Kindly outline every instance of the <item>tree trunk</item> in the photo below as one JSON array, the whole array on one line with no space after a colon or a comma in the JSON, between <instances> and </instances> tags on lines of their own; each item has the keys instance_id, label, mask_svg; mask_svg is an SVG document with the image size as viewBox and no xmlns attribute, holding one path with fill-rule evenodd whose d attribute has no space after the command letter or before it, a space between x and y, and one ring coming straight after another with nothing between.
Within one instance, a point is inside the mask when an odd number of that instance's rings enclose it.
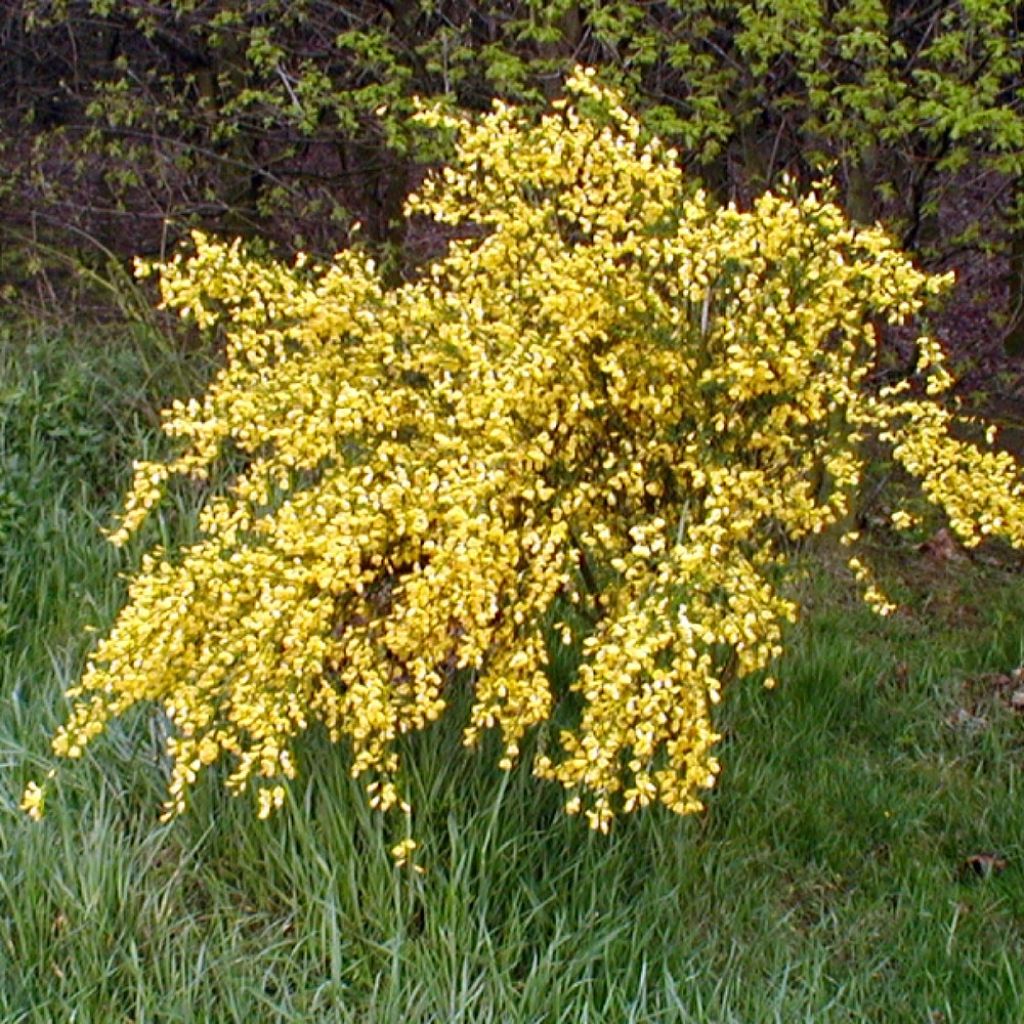
<instances>
[{"instance_id":1,"label":"tree trunk","mask_svg":"<svg viewBox=\"0 0 1024 1024\"><path fill-rule=\"evenodd\" d=\"M539 49L541 59L555 65L543 78L543 86L545 95L548 100L556 99L561 93L565 74L575 60L583 29L583 20L579 3L570 3L555 20L559 35L558 41L542 44Z\"/></svg>"},{"instance_id":2,"label":"tree trunk","mask_svg":"<svg viewBox=\"0 0 1024 1024\"><path fill-rule=\"evenodd\" d=\"M1015 185L1015 200L1010 219L1011 234L1008 279L1008 321L1004 344L1006 354L1017 357L1024 356L1024 175L1017 178Z\"/></svg>"},{"instance_id":3,"label":"tree trunk","mask_svg":"<svg viewBox=\"0 0 1024 1024\"><path fill-rule=\"evenodd\" d=\"M874 147L868 147L848 164L846 172L846 205L847 213L854 222L861 225L872 225L877 218L877 207L874 189L876 180L878 160L878 150Z\"/></svg>"}]
</instances>

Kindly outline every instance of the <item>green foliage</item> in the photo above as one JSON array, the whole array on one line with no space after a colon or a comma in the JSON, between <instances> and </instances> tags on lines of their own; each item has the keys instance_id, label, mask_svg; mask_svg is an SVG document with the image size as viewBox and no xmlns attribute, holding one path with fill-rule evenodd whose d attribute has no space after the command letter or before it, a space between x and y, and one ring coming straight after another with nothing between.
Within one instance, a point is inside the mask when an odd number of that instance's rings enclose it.
<instances>
[{"instance_id":1,"label":"green foliage","mask_svg":"<svg viewBox=\"0 0 1024 1024\"><path fill-rule=\"evenodd\" d=\"M267 0L260 4L78 0L57 6L30 0L7 23L17 58L6 71L12 97L7 154L8 196L55 226L68 220L108 243L124 238L126 223L136 244L165 254L167 240L189 225L273 236L287 247L308 248L327 256L346 240L355 217L372 240L402 240L401 202L414 180L413 164L438 154L419 147L410 122L414 95L482 110L495 96L537 109L556 94L577 60L599 67L603 82L620 88L653 132L682 147L688 166L721 195L758 192L788 173L807 181L833 173L855 218L867 223L883 213L909 243L943 243L934 223L950 190L962 189L965 171L1020 177L1024 147L1019 11L1011 0L934 3L800 0L672 0L654 5L622 0L390 3ZM995 185L994 212L1010 218L1010 201Z\"/></svg>"}]
</instances>

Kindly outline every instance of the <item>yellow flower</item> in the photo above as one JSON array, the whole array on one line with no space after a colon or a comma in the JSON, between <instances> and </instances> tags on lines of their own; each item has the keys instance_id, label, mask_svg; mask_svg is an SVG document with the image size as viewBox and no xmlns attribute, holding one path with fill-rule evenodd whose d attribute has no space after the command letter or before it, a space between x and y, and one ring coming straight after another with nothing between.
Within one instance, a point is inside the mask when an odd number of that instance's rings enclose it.
<instances>
[{"instance_id":1,"label":"yellow flower","mask_svg":"<svg viewBox=\"0 0 1024 1024\"><path fill-rule=\"evenodd\" d=\"M412 853L417 847L416 841L410 838L406 838L393 846L390 851L392 857L396 865L400 867L405 865Z\"/></svg>"},{"instance_id":2,"label":"yellow flower","mask_svg":"<svg viewBox=\"0 0 1024 1024\"><path fill-rule=\"evenodd\" d=\"M27 813L32 819L38 821L42 819L45 808L45 791L36 781L31 781L26 785L20 804L20 809Z\"/></svg>"}]
</instances>

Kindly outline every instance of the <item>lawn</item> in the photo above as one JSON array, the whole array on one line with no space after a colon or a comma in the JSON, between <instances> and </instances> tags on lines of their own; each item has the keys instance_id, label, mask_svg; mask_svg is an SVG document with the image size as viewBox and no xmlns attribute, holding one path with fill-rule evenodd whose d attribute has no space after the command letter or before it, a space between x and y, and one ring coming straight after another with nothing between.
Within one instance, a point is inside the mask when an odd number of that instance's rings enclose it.
<instances>
[{"instance_id":1,"label":"lawn","mask_svg":"<svg viewBox=\"0 0 1024 1024\"><path fill-rule=\"evenodd\" d=\"M300 749L301 775L283 812L266 823L208 779L188 816L160 825L163 773L159 722L136 715L75 763L62 763L44 821L35 824L17 809L23 785L57 765L47 746L92 639L116 613L137 548L117 553L101 538L136 457L158 449L157 412L166 399L198 386L200 356L179 353L144 330L67 331L14 326L0 329L0 875L0 1020L7 1022L554 1022L1007 1022L1024 1020L1024 720L1012 704L1024 655L1024 577L994 553L943 560L880 531L874 546L904 605L899 615L881 621L859 605L850 580L819 554L800 595L806 611L770 692L753 679L735 685L721 708L723 774L703 816L681 820L655 810L621 822L607 838L561 813L559 794L520 771L500 773L491 752L463 752L452 716L410 742L410 789L425 875L394 868L386 851L395 839L348 776L346 753L311 735ZM202 494L183 490L154 530L181 537Z\"/></svg>"}]
</instances>

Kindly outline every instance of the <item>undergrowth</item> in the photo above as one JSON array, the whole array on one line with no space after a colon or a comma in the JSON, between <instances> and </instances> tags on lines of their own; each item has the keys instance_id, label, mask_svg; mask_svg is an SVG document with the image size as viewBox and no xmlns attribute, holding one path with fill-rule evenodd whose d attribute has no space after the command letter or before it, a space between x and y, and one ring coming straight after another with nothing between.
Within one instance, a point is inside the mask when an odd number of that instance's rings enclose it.
<instances>
[{"instance_id":1,"label":"undergrowth","mask_svg":"<svg viewBox=\"0 0 1024 1024\"><path fill-rule=\"evenodd\" d=\"M85 337L12 326L0 336L0 595L4 610L0 675L0 1020L14 1022L400 1021L663 1022L1018 1021L1024 1004L1024 803L1020 798L1024 735L1012 702L1014 670L1022 663L1021 578L980 558L944 561L880 534L904 609L882 622L864 609L840 571L815 571L801 596L809 615L793 638L773 692L753 680L734 687L719 714L725 770L703 816L683 820L656 808L600 837L560 812L560 795L521 772L495 773L492 752L463 751L457 714L408 741L405 752L425 875L395 870L386 852L395 839L347 774L348 753L315 733L302 742L299 778L281 815L264 823L210 778L200 784L191 813L167 825L156 822L166 768L159 757L161 722L137 714L60 777L43 823L30 822L16 807L25 782L53 766L46 739L65 712L61 692L80 672L93 628L106 628L124 597L117 571L129 571L138 551L115 552L101 538L135 458L156 451L152 412L200 376L145 333ZM202 495L183 491L152 530L185 531Z\"/></svg>"}]
</instances>

